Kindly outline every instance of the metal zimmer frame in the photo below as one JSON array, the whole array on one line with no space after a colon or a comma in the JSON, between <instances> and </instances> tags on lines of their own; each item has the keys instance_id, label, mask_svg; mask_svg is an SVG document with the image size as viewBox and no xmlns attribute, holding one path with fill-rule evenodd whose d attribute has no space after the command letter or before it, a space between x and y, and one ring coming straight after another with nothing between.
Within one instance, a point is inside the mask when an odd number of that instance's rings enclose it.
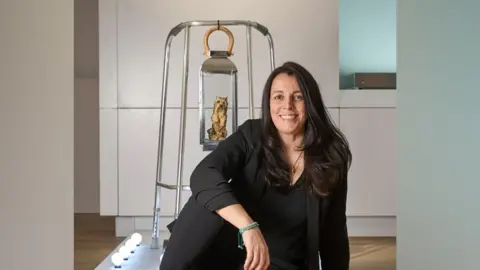
<instances>
[{"instance_id":1,"label":"metal zimmer frame","mask_svg":"<svg viewBox=\"0 0 480 270\"><path fill-rule=\"evenodd\" d=\"M160 248L159 237L159 221L160 217L172 217L172 215L160 215L160 189L176 190L175 209L173 216L174 220L179 215L181 203L181 193L185 190L190 190L190 186L183 184L182 174L183 168L185 139L187 98L187 94L189 70L189 59L190 31L191 27L204 26L245 26L246 30L247 48L247 55L249 98L249 116L251 120L254 116L254 99L252 73L252 54L251 31L253 27L268 39L270 50L270 63L272 71L275 67L275 63L273 39L267 27L256 22L240 20L227 20L223 21L217 20L210 21L191 21L183 22L171 29L166 39L164 55L164 65L161 98L161 106L158 145L157 166L155 192L155 200L151 248L156 249ZM165 124L167 92L171 45L173 38L177 36L183 29L184 33L183 77L182 83L180 123L180 138L178 147L177 172L177 180L175 185L166 184L161 182ZM234 109L238 110L238 107Z\"/></svg>"}]
</instances>

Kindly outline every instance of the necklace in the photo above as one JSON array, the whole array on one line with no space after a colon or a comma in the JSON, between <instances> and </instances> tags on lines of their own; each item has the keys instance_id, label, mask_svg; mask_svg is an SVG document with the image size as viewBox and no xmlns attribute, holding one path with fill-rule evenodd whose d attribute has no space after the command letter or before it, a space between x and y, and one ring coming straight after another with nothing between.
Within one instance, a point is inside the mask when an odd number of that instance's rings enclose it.
<instances>
[{"instance_id":1,"label":"necklace","mask_svg":"<svg viewBox=\"0 0 480 270\"><path fill-rule=\"evenodd\" d=\"M297 171L298 165L297 165L300 159L303 155L303 152L301 152L298 157L294 164L293 165L291 171L292 171L292 175L295 175Z\"/></svg>"}]
</instances>

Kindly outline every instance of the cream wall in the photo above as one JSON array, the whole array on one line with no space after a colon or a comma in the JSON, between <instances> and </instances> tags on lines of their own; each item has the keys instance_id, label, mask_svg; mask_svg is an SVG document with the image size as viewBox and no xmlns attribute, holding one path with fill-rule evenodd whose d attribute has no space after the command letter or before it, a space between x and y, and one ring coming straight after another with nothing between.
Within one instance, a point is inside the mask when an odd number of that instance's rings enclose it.
<instances>
[{"instance_id":1,"label":"cream wall","mask_svg":"<svg viewBox=\"0 0 480 270\"><path fill-rule=\"evenodd\" d=\"M1 0L0 5L0 173L0 269L11 270L40 269L57 270L74 270L74 226L73 222L74 150L74 79L73 0L55 1L51 0L33 1Z\"/></svg>"},{"instance_id":2,"label":"cream wall","mask_svg":"<svg viewBox=\"0 0 480 270\"><path fill-rule=\"evenodd\" d=\"M396 91L380 91L368 90L340 92L338 78L339 67L338 20L338 1L300 1L304 4L290 1L253 1L229 2L212 0L199 2L182 0L166 4L151 0L142 1L126 0L99 0L100 46L100 214L117 216L117 234L125 235L136 229L150 229L153 208L160 108L160 98L165 38L172 27L185 20L196 20L239 19L257 21L268 27L274 38L277 65L288 60L297 61L307 67L319 81L325 100L333 118L349 138L354 156L354 162L350 174L350 188L348 204L350 231L352 235L395 235L396 197L396 132L395 128L396 112ZM179 139L180 96L183 47L183 35L179 34L172 43L172 49L167 104L165 143L162 178L164 182L174 184L176 180L177 151ZM205 155L198 143L199 129L197 103L198 69L204 59L202 43L203 35L207 28L193 28L191 32L190 68L186 140L183 179L186 184L193 168ZM254 31L253 39L255 106L260 107L261 89L270 69L269 65L268 42L264 37ZM239 113L241 122L248 118L245 31L242 27L232 27L236 40L234 60L240 71ZM164 191L162 195L162 214L173 214L175 192ZM218 48L227 43L220 34L213 34L212 42Z\"/></svg>"}]
</instances>

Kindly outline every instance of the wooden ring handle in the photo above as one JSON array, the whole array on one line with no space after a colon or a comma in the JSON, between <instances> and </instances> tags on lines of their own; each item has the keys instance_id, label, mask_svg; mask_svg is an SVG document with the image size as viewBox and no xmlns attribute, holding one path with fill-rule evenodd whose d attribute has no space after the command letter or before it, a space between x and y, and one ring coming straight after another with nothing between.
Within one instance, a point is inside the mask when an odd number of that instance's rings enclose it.
<instances>
[{"instance_id":1,"label":"wooden ring handle","mask_svg":"<svg viewBox=\"0 0 480 270\"><path fill-rule=\"evenodd\" d=\"M223 26L216 26L211 28L205 33L204 37L204 41L205 55L210 55L209 38L212 33L216 31L221 31L228 35L229 40L229 44L227 50L228 55L231 55L234 44L234 37L231 31L227 28Z\"/></svg>"}]
</instances>

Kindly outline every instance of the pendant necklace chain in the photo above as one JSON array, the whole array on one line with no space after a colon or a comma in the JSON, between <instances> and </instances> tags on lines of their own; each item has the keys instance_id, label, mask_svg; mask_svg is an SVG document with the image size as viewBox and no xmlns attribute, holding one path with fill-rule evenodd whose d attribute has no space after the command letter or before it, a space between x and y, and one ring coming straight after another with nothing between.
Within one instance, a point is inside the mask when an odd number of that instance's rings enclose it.
<instances>
[{"instance_id":1,"label":"pendant necklace chain","mask_svg":"<svg viewBox=\"0 0 480 270\"><path fill-rule=\"evenodd\" d=\"M293 165L292 168L292 173L294 176L295 172L296 174L297 164L302 156L303 156L303 152L302 151Z\"/></svg>"}]
</instances>

